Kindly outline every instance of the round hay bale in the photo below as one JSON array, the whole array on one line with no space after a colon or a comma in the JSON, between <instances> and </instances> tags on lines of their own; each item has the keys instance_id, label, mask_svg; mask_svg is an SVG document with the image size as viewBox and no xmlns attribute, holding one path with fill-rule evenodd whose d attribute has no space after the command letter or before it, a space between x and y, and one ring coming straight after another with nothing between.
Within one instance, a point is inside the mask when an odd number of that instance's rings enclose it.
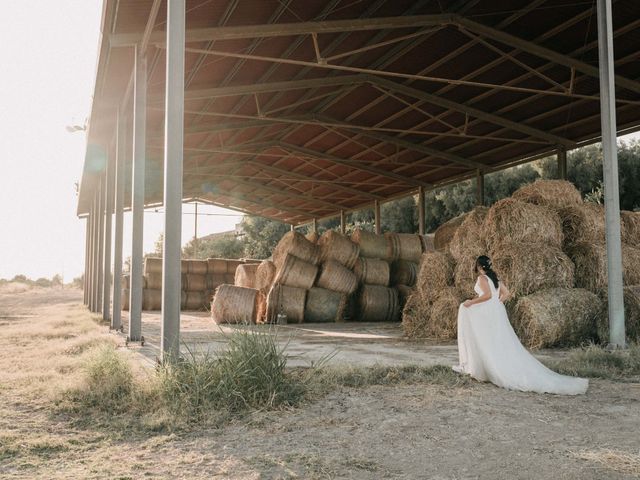
<instances>
[{"instance_id":1,"label":"round hay bale","mask_svg":"<svg viewBox=\"0 0 640 480\"><path fill-rule=\"evenodd\" d=\"M189 270L189 260L181 260L181 273L183 274L187 274Z\"/></svg>"},{"instance_id":2,"label":"round hay bale","mask_svg":"<svg viewBox=\"0 0 640 480\"><path fill-rule=\"evenodd\" d=\"M457 319L459 306L464 300L459 291L454 287L447 287L439 292L431 307L431 314L424 326L424 330L425 336L445 340L449 340L457 338Z\"/></svg>"},{"instance_id":3,"label":"round hay bale","mask_svg":"<svg viewBox=\"0 0 640 480\"><path fill-rule=\"evenodd\" d=\"M163 263L162 258L154 257L146 257L144 261L144 266L143 270L145 275L156 273L162 273L162 267Z\"/></svg>"},{"instance_id":4,"label":"round hay bale","mask_svg":"<svg viewBox=\"0 0 640 480\"><path fill-rule=\"evenodd\" d=\"M571 182L564 180L538 180L533 183L521 187L512 194L512 198L529 203L550 207L555 209L582 204L582 196L575 186Z\"/></svg>"},{"instance_id":5,"label":"round hay bale","mask_svg":"<svg viewBox=\"0 0 640 480\"><path fill-rule=\"evenodd\" d=\"M360 257L356 262L354 268L354 272L359 283L374 285L388 286L390 279L390 264L385 260L373 258L364 258Z\"/></svg>"},{"instance_id":6,"label":"round hay bale","mask_svg":"<svg viewBox=\"0 0 640 480\"><path fill-rule=\"evenodd\" d=\"M226 273L222 276L224 276L225 281L224 283L226 284L233 285L235 281L235 273Z\"/></svg>"},{"instance_id":7,"label":"round hay bale","mask_svg":"<svg viewBox=\"0 0 640 480\"><path fill-rule=\"evenodd\" d=\"M223 274L227 273L227 260L219 258L207 258L207 272L210 274Z\"/></svg>"},{"instance_id":8,"label":"round hay bale","mask_svg":"<svg viewBox=\"0 0 640 480\"><path fill-rule=\"evenodd\" d=\"M145 282L146 288L151 289L158 290L162 289L163 275L160 271L159 273L150 273L145 275Z\"/></svg>"},{"instance_id":9,"label":"round hay bale","mask_svg":"<svg viewBox=\"0 0 640 480\"><path fill-rule=\"evenodd\" d=\"M362 257L378 259L387 259L387 240L384 235L380 235L360 229L356 229L351 236L352 241L360 247L360 256Z\"/></svg>"},{"instance_id":10,"label":"round hay bale","mask_svg":"<svg viewBox=\"0 0 640 480\"><path fill-rule=\"evenodd\" d=\"M266 295L270 290L274 280L276 273L276 266L272 261L268 260L263 260L257 268L255 278L255 288L259 289L262 293Z\"/></svg>"},{"instance_id":11,"label":"round hay bale","mask_svg":"<svg viewBox=\"0 0 640 480\"><path fill-rule=\"evenodd\" d=\"M446 251L456 231L464 220L466 213L460 215L449 220L438 227L434 233L434 248L439 251Z\"/></svg>"},{"instance_id":12,"label":"round hay bale","mask_svg":"<svg viewBox=\"0 0 640 480\"><path fill-rule=\"evenodd\" d=\"M329 260L321 265L320 272L316 281L316 286L320 288L342 293L351 294L355 291L358 285L358 281L356 275L350 270L338 262L333 260Z\"/></svg>"},{"instance_id":13,"label":"round hay bale","mask_svg":"<svg viewBox=\"0 0 640 480\"><path fill-rule=\"evenodd\" d=\"M640 343L640 285L635 285L631 286L627 286L623 288L625 323L625 335L628 342ZM602 314L598 316L597 329L598 337L601 344L609 344L608 296L607 291L605 290L600 292L600 298L603 299L603 309Z\"/></svg>"},{"instance_id":14,"label":"round hay bale","mask_svg":"<svg viewBox=\"0 0 640 480\"><path fill-rule=\"evenodd\" d=\"M602 303L597 295L584 289L551 288L534 293L520 298L515 305L512 321L515 330L523 344L530 348L538 348L562 346L578 346L595 339L597 320L602 311Z\"/></svg>"},{"instance_id":15,"label":"round hay bale","mask_svg":"<svg viewBox=\"0 0 640 480\"><path fill-rule=\"evenodd\" d=\"M320 249L322 262L332 259L340 263L349 269L353 269L355 263L359 255L359 249L358 245L354 243L346 236L332 230L327 230L318 240L318 246Z\"/></svg>"},{"instance_id":16,"label":"round hay bale","mask_svg":"<svg viewBox=\"0 0 640 480\"><path fill-rule=\"evenodd\" d=\"M258 290L242 287L238 287L233 285L223 284L216 291L211 307L211 314L213 321L217 324L227 323L234 324L252 324L256 322L258 309Z\"/></svg>"},{"instance_id":17,"label":"round hay bale","mask_svg":"<svg viewBox=\"0 0 640 480\"><path fill-rule=\"evenodd\" d=\"M317 232L313 231L306 234L305 237L308 241L314 244L316 244L318 240L320 235Z\"/></svg>"},{"instance_id":18,"label":"round hay bale","mask_svg":"<svg viewBox=\"0 0 640 480\"><path fill-rule=\"evenodd\" d=\"M143 289L142 294L142 310L147 311L156 311L161 309L162 291L159 289Z\"/></svg>"},{"instance_id":19,"label":"round hay bale","mask_svg":"<svg viewBox=\"0 0 640 480\"><path fill-rule=\"evenodd\" d=\"M332 322L340 322L344 321L344 313L347 303L347 294L322 288L311 288L307 293L304 315L304 321L309 323Z\"/></svg>"},{"instance_id":20,"label":"round hay bale","mask_svg":"<svg viewBox=\"0 0 640 480\"><path fill-rule=\"evenodd\" d=\"M621 211L621 227L622 241L633 246L640 247L640 212Z\"/></svg>"},{"instance_id":21,"label":"round hay bale","mask_svg":"<svg viewBox=\"0 0 640 480\"><path fill-rule=\"evenodd\" d=\"M603 289L606 289L608 284L608 276L606 246L603 244L580 242L568 248L567 252L569 256L575 264L575 270L576 286L596 293ZM622 244L623 283L626 285L635 285L640 284L640 249L626 244Z\"/></svg>"},{"instance_id":22,"label":"round hay bale","mask_svg":"<svg viewBox=\"0 0 640 480\"><path fill-rule=\"evenodd\" d=\"M295 256L287 254L284 261L275 278L273 283L278 283L289 286L307 289L311 288L314 285L318 270L318 266L306 262Z\"/></svg>"},{"instance_id":23,"label":"round hay bale","mask_svg":"<svg viewBox=\"0 0 640 480\"><path fill-rule=\"evenodd\" d=\"M208 288L207 276L203 274L186 274L186 281L185 285L184 290L193 292L198 291L202 292Z\"/></svg>"},{"instance_id":24,"label":"round hay bale","mask_svg":"<svg viewBox=\"0 0 640 480\"><path fill-rule=\"evenodd\" d=\"M418 273L418 264L414 262L405 260L396 260L391 265L391 285L405 285L411 287L416 285Z\"/></svg>"},{"instance_id":25,"label":"round hay bale","mask_svg":"<svg viewBox=\"0 0 640 480\"><path fill-rule=\"evenodd\" d=\"M433 251L422 255L418 273L416 290L426 298L432 299L439 291L453 284L454 276L454 264L450 255L439 251Z\"/></svg>"},{"instance_id":26,"label":"round hay bale","mask_svg":"<svg viewBox=\"0 0 640 480\"><path fill-rule=\"evenodd\" d=\"M227 260L226 261L226 265L227 269L225 273L235 275L237 267L245 262L241 260L233 259L229 259Z\"/></svg>"},{"instance_id":27,"label":"round hay bale","mask_svg":"<svg viewBox=\"0 0 640 480\"><path fill-rule=\"evenodd\" d=\"M226 274L207 274L206 278L207 280L207 290L213 290L217 289L221 285L226 283Z\"/></svg>"},{"instance_id":28,"label":"round hay bale","mask_svg":"<svg viewBox=\"0 0 640 480\"><path fill-rule=\"evenodd\" d=\"M284 285L274 284L268 294L266 302L266 312L265 321L268 323L275 323L277 314L281 312L287 316L288 323L302 323L304 319L304 314L307 290L303 288L292 287Z\"/></svg>"},{"instance_id":29,"label":"round hay bale","mask_svg":"<svg viewBox=\"0 0 640 480\"><path fill-rule=\"evenodd\" d=\"M385 236L387 240L387 259L392 260L405 260L417 263L419 262L423 251L422 241L419 235L413 234L391 233L387 232Z\"/></svg>"},{"instance_id":30,"label":"round hay bale","mask_svg":"<svg viewBox=\"0 0 640 480\"><path fill-rule=\"evenodd\" d=\"M430 319L432 306L432 302L419 292L415 292L407 298L402 313L402 326L404 335L410 338L425 338L429 336L426 327Z\"/></svg>"},{"instance_id":31,"label":"round hay bale","mask_svg":"<svg viewBox=\"0 0 640 480\"><path fill-rule=\"evenodd\" d=\"M494 269L498 275L500 281L504 281L514 297L518 297L528 295L542 289L557 288L574 288L575 270L574 265L570 258L558 248L548 245L536 243L505 242L500 245L492 259ZM474 275L473 280L475 285L476 276Z\"/></svg>"},{"instance_id":32,"label":"round hay bale","mask_svg":"<svg viewBox=\"0 0 640 480\"><path fill-rule=\"evenodd\" d=\"M385 322L394 322L400 320L400 310L397 290L377 285L363 285L358 298L359 318L362 321L376 322L380 321Z\"/></svg>"},{"instance_id":33,"label":"round hay bale","mask_svg":"<svg viewBox=\"0 0 640 480\"><path fill-rule=\"evenodd\" d=\"M317 265L320 260L320 253L316 245L308 240L301 234L295 231L290 231L285 234L274 249L272 254L273 262L279 270L282 266L288 254L313 265Z\"/></svg>"},{"instance_id":34,"label":"round hay bale","mask_svg":"<svg viewBox=\"0 0 640 480\"><path fill-rule=\"evenodd\" d=\"M468 299L476 296L474 288L477 278L477 274L475 271L475 264L478 257L474 255L467 255L460 258L456 264L454 271L454 284L462 296Z\"/></svg>"},{"instance_id":35,"label":"round hay bale","mask_svg":"<svg viewBox=\"0 0 640 480\"><path fill-rule=\"evenodd\" d=\"M405 285L399 284L392 287L397 289L400 308L400 310L403 310L409 297L415 292L415 288Z\"/></svg>"},{"instance_id":36,"label":"round hay bale","mask_svg":"<svg viewBox=\"0 0 640 480\"><path fill-rule=\"evenodd\" d=\"M477 256L487 254L487 248L483 236L483 231L482 226L489 209L486 207L476 207L466 215L459 227L454 233L449 246L450 254L457 260L465 256Z\"/></svg>"},{"instance_id":37,"label":"round hay bale","mask_svg":"<svg viewBox=\"0 0 640 480\"><path fill-rule=\"evenodd\" d=\"M207 305L206 299L207 299L204 291L187 291L186 294L186 298L184 306L184 310L191 311L197 311L204 310Z\"/></svg>"},{"instance_id":38,"label":"round hay bale","mask_svg":"<svg viewBox=\"0 0 640 480\"><path fill-rule=\"evenodd\" d=\"M252 288L257 288L255 284L256 282L256 275L259 264L242 264L237 266L235 273L234 280L234 284L237 286Z\"/></svg>"},{"instance_id":39,"label":"round hay bale","mask_svg":"<svg viewBox=\"0 0 640 480\"><path fill-rule=\"evenodd\" d=\"M428 234L424 235L419 235L420 241L421 239L422 248L422 252L424 253L428 252L433 251L435 250L434 239L434 234Z\"/></svg>"},{"instance_id":40,"label":"round hay bale","mask_svg":"<svg viewBox=\"0 0 640 480\"><path fill-rule=\"evenodd\" d=\"M483 224L483 234L490 252L493 254L499 244L505 241L515 242L544 243L560 248L562 246L563 236L560 218L556 212L547 207L507 198L495 203L489 210Z\"/></svg>"},{"instance_id":41,"label":"round hay bale","mask_svg":"<svg viewBox=\"0 0 640 480\"><path fill-rule=\"evenodd\" d=\"M208 264L207 260L188 260L188 273L191 274L206 275L208 272Z\"/></svg>"},{"instance_id":42,"label":"round hay bale","mask_svg":"<svg viewBox=\"0 0 640 480\"><path fill-rule=\"evenodd\" d=\"M603 207L592 203L586 203L582 204L566 206L558 209L558 215L560 216L564 238L564 243L565 247L581 242L598 243L604 243L605 239L605 226L604 211Z\"/></svg>"}]
</instances>

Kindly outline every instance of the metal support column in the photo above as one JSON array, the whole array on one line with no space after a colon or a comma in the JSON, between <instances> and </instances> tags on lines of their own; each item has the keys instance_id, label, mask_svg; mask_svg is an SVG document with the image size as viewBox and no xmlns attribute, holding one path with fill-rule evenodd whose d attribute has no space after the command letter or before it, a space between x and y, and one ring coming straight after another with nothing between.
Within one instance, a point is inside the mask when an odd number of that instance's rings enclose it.
<instances>
[{"instance_id":1,"label":"metal support column","mask_svg":"<svg viewBox=\"0 0 640 480\"><path fill-rule=\"evenodd\" d=\"M164 199L165 215L163 249L162 316L161 335L161 360L171 362L178 360L180 355L181 262L181 236L182 202L184 114L184 59L185 37L185 0L174 0L167 3L166 84L164 166Z\"/></svg>"},{"instance_id":2,"label":"metal support column","mask_svg":"<svg viewBox=\"0 0 640 480\"><path fill-rule=\"evenodd\" d=\"M116 135L116 153L115 176L115 219L113 273L113 311L111 319L111 328L117 330L122 328L121 318L122 302L122 270L123 228L124 181L125 177L124 173L126 150L126 123L122 113L119 109L117 114Z\"/></svg>"},{"instance_id":3,"label":"metal support column","mask_svg":"<svg viewBox=\"0 0 640 480\"><path fill-rule=\"evenodd\" d=\"M611 0L597 0L597 7L600 86L601 120L602 135L606 236L608 276L608 305L610 337L610 344L615 347L624 347L626 343L623 292L620 223L618 172L616 126L613 37Z\"/></svg>"},{"instance_id":4,"label":"metal support column","mask_svg":"<svg viewBox=\"0 0 640 480\"><path fill-rule=\"evenodd\" d=\"M425 234L425 223L426 217L425 219L426 214L425 205L425 194L424 187L419 187L418 192L418 214L419 232L420 236Z\"/></svg>"},{"instance_id":5,"label":"metal support column","mask_svg":"<svg viewBox=\"0 0 640 480\"><path fill-rule=\"evenodd\" d=\"M195 205L195 210L194 231L194 253L193 257L198 259L198 204L196 200Z\"/></svg>"},{"instance_id":6,"label":"metal support column","mask_svg":"<svg viewBox=\"0 0 640 480\"><path fill-rule=\"evenodd\" d=\"M347 233L346 232L346 218L344 210L341 210L340 213L340 232L343 234Z\"/></svg>"},{"instance_id":7,"label":"metal support column","mask_svg":"<svg viewBox=\"0 0 640 480\"><path fill-rule=\"evenodd\" d=\"M111 282L112 278L111 273L112 226L112 220L114 205L114 191L115 155L112 149L107 155L106 171L105 178L105 196L104 239L103 272L103 291L102 314L104 322L110 322L111 318Z\"/></svg>"},{"instance_id":8,"label":"metal support column","mask_svg":"<svg viewBox=\"0 0 640 480\"><path fill-rule=\"evenodd\" d=\"M484 175L482 171L478 169L476 173L476 206L484 206L485 200L484 196L485 192L484 183Z\"/></svg>"},{"instance_id":9,"label":"metal support column","mask_svg":"<svg viewBox=\"0 0 640 480\"><path fill-rule=\"evenodd\" d=\"M95 307L95 296L94 298L95 291L94 287L95 287L94 275L95 271L95 222L95 213L96 207L95 203L96 199L94 194L94 198L91 204L89 217L90 221L89 257L88 280L87 286L88 290L88 307L91 312L93 312Z\"/></svg>"},{"instance_id":10,"label":"metal support column","mask_svg":"<svg viewBox=\"0 0 640 480\"><path fill-rule=\"evenodd\" d=\"M85 220L85 260L84 264L83 285L83 303L85 306L88 305L88 291L87 287L88 277L89 248L90 230L90 215L88 215Z\"/></svg>"},{"instance_id":11,"label":"metal support column","mask_svg":"<svg viewBox=\"0 0 640 480\"><path fill-rule=\"evenodd\" d=\"M559 147L557 153L558 179L563 180L567 180L567 152L565 147Z\"/></svg>"},{"instance_id":12,"label":"metal support column","mask_svg":"<svg viewBox=\"0 0 640 480\"><path fill-rule=\"evenodd\" d=\"M143 227L145 182L146 100L147 66L146 58L142 55L140 50L137 46L135 53L133 139L132 197L132 249L130 275L130 282L129 323L128 336L130 341L140 341L142 334L141 330L143 277Z\"/></svg>"},{"instance_id":13,"label":"metal support column","mask_svg":"<svg viewBox=\"0 0 640 480\"><path fill-rule=\"evenodd\" d=\"M375 233L377 234L381 234L381 223L380 208L380 204L378 200L374 200L374 217Z\"/></svg>"},{"instance_id":14,"label":"metal support column","mask_svg":"<svg viewBox=\"0 0 640 480\"><path fill-rule=\"evenodd\" d=\"M104 194L105 190L104 185L104 175L100 178L97 203L97 230L96 269L96 302L95 309L96 313L101 313L102 311L103 268L104 244L104 219L105 207Z\"/></svg>"}]
</instances>

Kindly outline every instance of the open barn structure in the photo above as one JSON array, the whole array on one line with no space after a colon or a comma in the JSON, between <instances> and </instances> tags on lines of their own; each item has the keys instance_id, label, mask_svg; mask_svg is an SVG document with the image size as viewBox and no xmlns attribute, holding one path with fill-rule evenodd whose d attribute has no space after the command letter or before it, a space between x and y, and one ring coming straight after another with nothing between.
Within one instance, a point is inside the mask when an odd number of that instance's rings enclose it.
<instances>
[{"instance_id":1,"label":"open barn structure","mask_svg":"<svg viewBox=\"0 0 640 480\"><path fill-rule=\"evenodd\" d=\"M425 190L477 177L479 203L485 173L556 154L561 178L566 175L566 151L601 140L604 148L611 334L613 343L624 343L615 136L640 128L640 3L634 0L515 0L508 2L488 0L104 0L93 105L88 128L88 145L76 213L87 220L86 304L119 327L122 254L122 211L131 208L133 216L129 335L132 341L141 337L142 222L144 207L164 204L165 216L162 318L162 352L168 359L178 355L180 320L180 235L182 201L195 200L299 225L334 216L365 208L375 208L379 228L379 203L402 196L418 194L423 234Z\"/></svg>"}]
</instances>

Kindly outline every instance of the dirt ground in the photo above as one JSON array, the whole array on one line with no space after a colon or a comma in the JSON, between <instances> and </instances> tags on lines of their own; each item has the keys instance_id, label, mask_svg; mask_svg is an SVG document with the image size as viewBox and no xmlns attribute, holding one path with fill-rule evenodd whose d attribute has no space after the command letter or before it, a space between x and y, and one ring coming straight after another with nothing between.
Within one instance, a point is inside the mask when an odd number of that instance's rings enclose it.
<instances>
[{"instance_id":1,"label":"dirt ground","mask_svg":"<svg viewBox=\"0 0 640 480\"><path fill-rule=\"evenodd\" d=\"M78 356L92 344L106 341L121 345L122 339L96 323L81 305L81 292L74 290L0 288L0 479L114 478L345 479L614 479L635 478L640 469L640 384L593 380L587 395L576 397L516 393L479 383L457 388L426 385L380 386L359 389L343 388L318 401L290 411L260 412L217 429L203 429L177 434L114 435L97 427L83 429L52 413L55 397L75 383L79 370ZM141 356L123 347L121 351L134 361ZM450 363L445 354L442 364Z\"/></svg>"}]
</instances>

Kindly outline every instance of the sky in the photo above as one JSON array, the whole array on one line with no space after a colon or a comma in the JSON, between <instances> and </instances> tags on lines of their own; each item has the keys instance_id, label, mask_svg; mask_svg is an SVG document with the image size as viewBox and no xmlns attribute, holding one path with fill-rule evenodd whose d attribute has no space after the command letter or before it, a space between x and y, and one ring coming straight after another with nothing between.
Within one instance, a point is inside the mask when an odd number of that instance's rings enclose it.
<instances>
[{"instance_id":1,"label":"sky","mask_svg":"<svg viewBox=\"0 0 640 480\"><path fill-rule=\"evenodd\" d=\"M74 184L80 180L86 145L85 132L68 133L64 127L71 125L82 125L89 115L96 68L102 0L2 0L0 22L0 278L11 278L20 273L33 279L61 274L67 282L82 274L84 266L85 222L76 217L77 198ZM217 215L198 216L198 236L233 229L242 217L237 213L215 207L199 206L198 211ZM150 212L145 215L144 250L150 251L162 230L163 214ZM183 240L188 241L194 236L193 205L186 205L183 217ZM131 214L125 214L124 257L131 254Z\"/></svg>"}]
</instances>

